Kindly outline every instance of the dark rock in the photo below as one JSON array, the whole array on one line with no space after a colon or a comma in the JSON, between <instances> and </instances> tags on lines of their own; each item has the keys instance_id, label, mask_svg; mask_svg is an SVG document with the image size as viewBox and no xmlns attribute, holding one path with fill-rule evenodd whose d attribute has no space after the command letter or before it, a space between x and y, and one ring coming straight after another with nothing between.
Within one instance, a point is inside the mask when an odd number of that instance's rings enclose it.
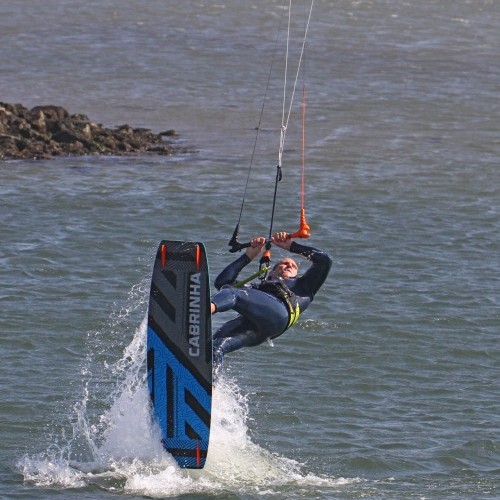
<instances>
[{"instance_id":1,"label":"dark rock","mask_svg":"<svg viewBox=\"0 0 500 500\"><path fill-rule=\"evenodd\" d=\"M17 150L16 141L17 140L13 137L8 135L0 135L0 150L9 151L13 151Z\"/></svg>"},{"instance_id":2,"label":"dark rock","mask_svg":"<svg viewBox=\"0 0 500 500\"><path fill-rule=\"evenodd\" d=\"M50 105L46 106L38 106L31 109L29 113L34 113L43 112L47 120L63 121L64 120L70 118L68 111L61 107Z\"/></svg>"},{"instance_id":3,"label":"dark rock","mask_svg":"<svg viewBox=\"0 0 500 500\"><path fill-rule=\"evenodd\" d=\"M182 148L162 138L166 136L173 136L177 135L173 129L157 134L146 128L134 128L127 124L111 129L91 121L87 115L78 113L72 115L64 108L57 106L39 106L29 109L21 104L0 103L0 160L16 158L29 159L41 159L64 155L74 156L99 154L112 155L125 155L145 153L164 155L170 155L188 152L189 148Z\"/></svg>"},{"instance_id":4,"label":"dark rock","mask_svg":"<svg viewBox=\"0 0 500 500\"><path fill-rule=\"evenodd\" d=\"M130 125L124 124L126 125L122 125L117 128L118 132L125 134L131 134L133 133L133 129Z\"/></svg>"},{"instance_id":5,"label":"dark rock","mask_svg":"<svg viewBox=\"0 0 500 500\"><path fill-rule=\"evenodd\" d=\"M52 135L52 140L53 140L59 143L74 143L80 140L80 136L76 132L66 129L62 129Z\"/></svg>"},{"instance_id":6,"label":"dark rock","mask_svg":"<svg viewBox=\"0 0 500 500\"><path fill-rule=\"evenodd\" d=\"M160 136L178 136L178 134L174 129L170 129L159 133Z\"/></svg>"},{"instance_id":7,"label":"dark rock","mask_svg":"<svg viewBox=\"0 0 500 500\"><path fill-rule=\"evenodd\" d=\"M75 114L71 116L71 119L77 122L79 121L82 122L88 122L90 121L87 115L83 114Z\"/></svg>"}]
</instances>

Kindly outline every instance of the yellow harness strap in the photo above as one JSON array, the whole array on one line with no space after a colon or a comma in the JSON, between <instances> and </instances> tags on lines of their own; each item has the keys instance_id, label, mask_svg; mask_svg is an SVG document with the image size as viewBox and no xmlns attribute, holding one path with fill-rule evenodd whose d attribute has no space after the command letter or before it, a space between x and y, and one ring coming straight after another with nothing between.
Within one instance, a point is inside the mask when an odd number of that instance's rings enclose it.
<instances>
[{"instance_id":1,"label":"yellow harness strap","mask_svg":"<svg viewBox=\"0 0 500 500\"><path fill-rule=\"evenodd\" d=\"M288 324L286 328L287 329L289 329L292 325L296 323L296 322L299 318L300 314L300 306L297 304L294 309L292 305L290 303L289 312L289 316L290 316Z\"/></svg>"}]
</instances>

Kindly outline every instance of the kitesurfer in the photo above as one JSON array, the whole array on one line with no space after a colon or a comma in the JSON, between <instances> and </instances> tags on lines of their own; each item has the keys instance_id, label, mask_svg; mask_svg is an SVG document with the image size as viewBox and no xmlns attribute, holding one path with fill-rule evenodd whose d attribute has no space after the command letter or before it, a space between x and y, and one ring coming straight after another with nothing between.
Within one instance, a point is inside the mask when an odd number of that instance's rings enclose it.
<instances>
[{"instance_id":1,"label":"kitesurfer","mask_svg":"<svg viewBox=\"0 0 500 500\"><path fill-rule=\"evenodd\" d=\"M286 232L277 232L270 238L273 244L292 253L301 255L312 261L312 265L302 276L298 276L298 266L295 260L289 257L281 259L270 271L267 279L261 283L240 288L233 286L240 271L259 255L266 243L265 237L254 237L245 253L225 268L215 280L215 286L220 291L211 298L211 314L232 310L239 313L237 317L222 325L213 336L214 360L216 367L220 365L225 354L244 347L259 345L266 340L278 337L294 324L302 312L307 308L326 279L332 264L331 258L324 252L315 248L298 243L290 238Z\"/></svg>"}]
</instances>

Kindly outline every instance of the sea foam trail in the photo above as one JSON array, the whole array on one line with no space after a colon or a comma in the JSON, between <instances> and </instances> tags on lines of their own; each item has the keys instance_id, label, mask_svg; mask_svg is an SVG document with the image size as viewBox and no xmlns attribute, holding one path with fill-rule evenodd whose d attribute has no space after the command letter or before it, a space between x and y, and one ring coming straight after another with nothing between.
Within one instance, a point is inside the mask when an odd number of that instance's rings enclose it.
<instances>
[{"instance_id":1,"label":"sea foam trail","mask_svg":"<svg viewBox=\"0 0 500 500\"><path fill-rule=\"evenodd\" d=\"M61 436L54 437L53 442L45 452L34 456L27 455L20 460L18 465L26 481L38 486L64 488L79 488L94 485L109 491L132 493L155 497L176 496L189 493L215 493L223 491L272 495L281 495L287 487L294 489L301 485L321 489L337 488L352 480L325 478L302 472L303 466L295 461L272 454L251 440L247 423L249 415L248 402L234 379L222 374L214 387L211 436L206 466L202 471L180 469L174 459L162 449L160 430L151 415L145 365L147 315L136 330L130 343L124 348L121 358L113 364L106 364L106 370L96 369L93 354L89 354L81 373L88 375L81 401L71 409L69 419L71 423L71 435L68 439L63 430ZM108 406L99 413L88 404L102 396L96 388L108 385L111 378L114 384L108 398ZM123 325L133 308L126 308L115 314L112 321L117 329L123 331Z\"/></svg>"}]
</instances>

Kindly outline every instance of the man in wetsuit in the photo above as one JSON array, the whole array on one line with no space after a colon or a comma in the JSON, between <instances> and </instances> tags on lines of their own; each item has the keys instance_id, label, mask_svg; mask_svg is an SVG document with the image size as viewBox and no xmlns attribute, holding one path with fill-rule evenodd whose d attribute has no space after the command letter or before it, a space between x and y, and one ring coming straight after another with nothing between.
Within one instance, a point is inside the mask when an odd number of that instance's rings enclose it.
<instances>
[{"instance_id":1,"label":"man in wetsuit","mask_svg":"<svg viewBox=\"0 0 500 500\"><path fill-rule=\"evenodd\" d=\"M221 326L213 335L214 360L216 367L220 365L225 354L247 346L256 346L268 339L277 338L295 323L299 316L309 305L327 277L332 264L330 257L323 251L298 243L289 238L287 233L279 232L272 236L271 242L281 248L303 256L312 261L312 265L302 276L298 277L298 265L293 259L288 257L281 260L274 266L267 279L259 285L237 288L232 286L241 270L260 254L266 242L264 236L251 239L251 245L242 256L225 268L216 279L215 286L220 291L213 296L211 306L212 313L235 310L239 315Z\"/></svg>"}]
</instances>

